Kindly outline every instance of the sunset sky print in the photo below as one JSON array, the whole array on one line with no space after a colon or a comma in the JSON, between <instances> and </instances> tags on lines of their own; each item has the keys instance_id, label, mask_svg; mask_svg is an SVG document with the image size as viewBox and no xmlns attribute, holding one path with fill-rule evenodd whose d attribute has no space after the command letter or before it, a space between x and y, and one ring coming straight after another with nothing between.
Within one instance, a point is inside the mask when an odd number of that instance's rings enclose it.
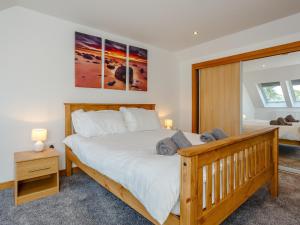
<instances>
[{"instance_id":1,"label":"sunset sky print","mask_svg":"<svg viewBox=\"0 0 300 225\"><path fill-rule=\"evenodd\" d=\"M143 63L147 63L147 50L145 49L132 46L130 46L129 49L129 55L130 61L135 61Z\"/></svg>"},{"instance_id":2,"label":"sunset sky print","mask_svg":"<svg viewBox=\"0 0 300 225\"><path fill-rule=\"evenodd\" d=\"M118 58L126 60L126 46L127 45L116 42L108 40L105 40L105 54L106 56Z\"/></svg>"}]
</instances>

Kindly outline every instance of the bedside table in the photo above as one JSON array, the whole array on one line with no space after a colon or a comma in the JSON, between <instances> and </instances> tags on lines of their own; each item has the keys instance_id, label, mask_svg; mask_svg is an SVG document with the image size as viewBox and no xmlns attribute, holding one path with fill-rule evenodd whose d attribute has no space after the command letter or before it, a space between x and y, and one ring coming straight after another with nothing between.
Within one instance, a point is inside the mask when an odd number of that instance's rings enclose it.
<instances>
[{"instance_id":1,"label":"bedside table","mask_svg":"<svg viewBox=\"0 0 300 225\"><path fill-rule=\"evenodd\" d=\"M15 205L17 205L51 195L55 194L59 192L59 171L58 167L59 161L59 153L54 149L47 149L41 152L30 151L18 152L14 152L15 170L15 185L14 189L15 201Z\"/></svg>"}]
</instances>

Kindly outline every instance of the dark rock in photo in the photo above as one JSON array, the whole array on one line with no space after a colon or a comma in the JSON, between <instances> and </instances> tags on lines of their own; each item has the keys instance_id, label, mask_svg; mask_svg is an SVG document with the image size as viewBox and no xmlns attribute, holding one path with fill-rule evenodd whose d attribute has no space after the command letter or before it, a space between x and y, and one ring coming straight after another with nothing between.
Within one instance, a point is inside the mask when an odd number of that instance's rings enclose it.
<instances>
[{"instance_id":1,"label":"dark rock in photo","mask_svg":"<svg viewBox=\"0 0 300 225\"><path fill-rule=\"evenodd\" d=\"M83 58L90 60L93 60L94 58L95 57L91 54L83 54L83 56L82 54Z\"/></svg>"},{"instance_id":2,"label":"dark rock in photo","mask_svg":"<svg viewBox=\"0 0 300 225\"><path fill-rule=\"evenodd\" d=\"M123 66L118 67L116 71L115 72L115 77L119 80L125 83L126 81L126 66L125 66L121 65ZM129 83L132 84L133 82L133 70L130 66L129 68Z\"/></svg>"},{"instance_id":3,"label":"dark rock in photo","mask_svg":"<svg viewBox=\"0 0 300 225\"><path fill-rule=\"evenodd\" d=\"M107 68L111 70L115 69L115 66L111 64L109 64L108 63Z\"/></svg>"},{"instance_id":4,"label":"dark rock in photo","mask_svg":"<svg viewBox=\"0 0 300 225\"><path fill-rule=\"evenodd\" d=\"M119 80L125 83L126 81L126 67L124 66L120 66L120 68L119 66L115 72L115 77Z\"/></svg>"},{"instance_id":5,"label":"dark rock in photo","mask_svg":"<svg viewBox=\"0 0 300 225\"><path fill-rule=\"evenodd\" d=\"M133 82L133 71L132 67L129 67L129 83L132 84Z\"/></svg>"},{"instance_id":6,"label":"dark rock in photo","mask_svg":"<svg viewBox=\"0 0 300 225\"><path fill-rule=\"evenodd\" d=\"M110 81L112 82L108 82L107 84L108 86L112 86L117 82L115 81Z\"/></svg>"}]
</instances>

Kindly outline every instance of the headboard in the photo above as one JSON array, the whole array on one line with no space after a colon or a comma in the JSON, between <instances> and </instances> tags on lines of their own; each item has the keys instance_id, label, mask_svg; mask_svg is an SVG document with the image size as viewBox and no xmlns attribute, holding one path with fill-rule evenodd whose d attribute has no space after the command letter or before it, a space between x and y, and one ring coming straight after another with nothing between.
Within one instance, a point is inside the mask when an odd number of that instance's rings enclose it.
<instances>
[{"instance_id":1,"label":"headboard","mask_svg":"<svg viewBox=\"0 0 300 225\"><path fill-rule=\"evenodd\" d=\"M72 123L71 115L73 111L75 111L81 109L85 111L89 111L108 110L119 110L120 108L121 107L142 108L150 110L154 110L155 108L155 104L107 104L87 103L65 103L65 135L66 137L72 134L73 134Z\"/></svg>"}]
</instances>

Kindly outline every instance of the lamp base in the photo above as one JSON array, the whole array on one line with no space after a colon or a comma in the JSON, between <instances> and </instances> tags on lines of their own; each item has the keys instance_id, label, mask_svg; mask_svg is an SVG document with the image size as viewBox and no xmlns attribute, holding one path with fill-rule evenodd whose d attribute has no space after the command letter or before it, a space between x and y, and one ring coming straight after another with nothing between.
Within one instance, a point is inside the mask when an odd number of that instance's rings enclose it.
<instances>
[{"instance_id":1,"label":"lamp base","mask_svg":"<svg viewBox=\"0 0 300 225\"><path fill-rule=\"evenodd\" d=\"M34 150L37 152L43 151L44 149L44 143L41 141L37 141L34 145Z\"/></svg>"}]
</instances>

